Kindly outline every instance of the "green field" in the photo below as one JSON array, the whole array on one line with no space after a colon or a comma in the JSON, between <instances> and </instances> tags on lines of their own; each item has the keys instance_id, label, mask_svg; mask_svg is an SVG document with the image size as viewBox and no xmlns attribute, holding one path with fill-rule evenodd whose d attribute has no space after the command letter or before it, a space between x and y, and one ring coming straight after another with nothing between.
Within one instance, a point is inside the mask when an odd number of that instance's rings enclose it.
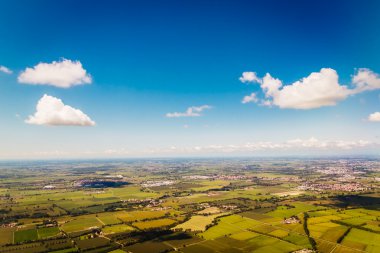
<instances>
[{"instance_id":1,"label":"green field","mask_svg":"<svg viewBox=\"0 0 380 253\"><path fill-rule=\"evenodd\" d=\"M30 241L37 240L38 238L37 230L35 229L30 229L28 230L15 231L14 234L14 242L17 243L28 241Z\"/></svg>"},{"instance_id":2,"label":"green field","mask_svg":"<svg viewBox=\"0 0 380 253\"><path fill-rule=\"evenodd\" d=\"M134 228L125 224L121 224L117 225L107 226L102 229L103 233L107 234L118 233L134 230Z\"/></svg>"},{"instance_id":3,"label":"green field","mask_svg":"<svg viewBox=\"0 0 380 253\"><path fill-rule=\"evenodd\" d=\"M311 205L303 203L299 203L295 202L293 203L292 203L288 206L279 206L275 211L269 212L266 214L268 215L279 218L288 218L293 215L298 215L298 214L312 210L316 210L321 208Z\"/></svg>"},{"instance_id":4,"label":"green field","mask_svg":"<svg viewBox=\"0 0 380 253\"><path fill-rule=\"evenodd\" d=\"M238 232L244 231L245 229L252 228L259 224L260 224L260 222L247 218L237 215L233 215L229 216L220 218L220 220L217 225L214 226L210 228L204 232L200 234L201 237L208 240L213 239L227 235L231 235Z\"/></svg>"},{"instance_id":5,"label":"green field","mask_svg":"<svg viewBox=\"0 0 380 253\"><path fill-rule=\"evenodd\" d=\"M141 230L148 229L157 228L169 226L177 222L171 219L165 218L163 219L151 220L147 221L135 222L131 224Z\"/></svg>"},{"instance_id":6,"label":"green field","mask_svg":"<svg viewBox=\"0 0 380 253\"><path fill-rule=\"evenodd\" d=\"M98 227L98 228L102 227L102 223L95 217L81 217L70 221L69 222L62 225L62 229L66 232L73 232L77 231L86 230L92 228Z\"/></svg>"},{"instance_id":7,"label":"green field","mask_svg":"<svg viewBox=\"0 0 380 253\"><path fill-rule=\"evenodd\" d=\"M350 232L344 239L342 243L342 245L348 246L357 249L362 250L366 250L364 251L374 253L380 251L380 234L373 233L366 231L358 229L353 228Z\"/></svg>"},{"instance_id":8,"label":"green field","mask_svg":"<svg viewBox=\"0 0 380 253\"><path fill-rule=\"evenodd\" d=\"M194 231L203 231L205 230L207 225L211 224L213 220L219 216L221 216L217 214L215 215L211 215L207 216L199 215L192 216L189 220L184 223L178 225L173 229L181 229L185 231L187 230Z\"/></svg>"},{"instance_id":9,"label":"green field","mask_svg":"<svg viewBox=\"0 0 380 253\"><path fill-rule=\"evenodd\" d=\"M95 216L105 225L112 225L121 223L122 221L116 217L115 213L111 212L112 213L100 213Z\"/></svg>"},{"instance_id":10,"label":"green field","mask_svg":"<svg viewBox=\"0 0 380 253\"><path fill-rule=\"evenodd\" d=\"M37 230L39 240L40 239L42 239L52 237L58 235L59 233L60 232L58 227L52 227L50 228L41 228Z\"/></svg>"},{"instance_id":11,"label":"green field","mask_svg":"<svg viewBox=\"0 0 380 253\"><path fill-rule=\"evenodd\" d=\"M131 222L138 221L146 219L150 219L159 218L165 216L165 212L161 211L134 211L130 212L119 212L115 214L117 218L123 221L124 222Z\"/></svg>"}]
</instances>

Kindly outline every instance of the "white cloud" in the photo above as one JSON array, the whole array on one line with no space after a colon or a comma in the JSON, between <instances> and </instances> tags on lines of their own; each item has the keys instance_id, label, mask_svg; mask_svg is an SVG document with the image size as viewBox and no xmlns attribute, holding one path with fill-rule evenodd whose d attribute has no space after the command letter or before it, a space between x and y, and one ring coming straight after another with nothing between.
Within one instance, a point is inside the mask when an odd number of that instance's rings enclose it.
<instances>
[{"instance_id":1,"label":"white cloud","mask_svg":"<svg viewBox=\"0 0 380 253\"><path fill-rule=\"evenodd\" d=\"M260 78L258 78L256 72L243 72L241 78L240 76L239 80L244 83L255 82L260 82Z\"/></svg>"},{"instance_id":2,"label":"white cloud","mask_svg":"<svg viewBox=\"0 0 380 253\"><path fill-rule=\"evenodd\" d=\"M51 96L45 94L38 102L35 114L28 117L28 119L24 121L29 124L39 125L60 126L94 126L95 122L91 120L88 116L81 111L70 106L64 104L61 99Z\"/></svg>"},{"instance_id":3,"label":"white cloud","mask_svg":"<svg viewBox=\"0 0 380 253\"><path fill-rule=\"evenodd\" d=\"M368 120L372 122L380 122L380 112L375 112L373 113L368 116Z\"/></svg>"},{"instance_id":4,"label":"white cloud","mask_svg":"<svg viewBox=\"0 0 380 253\"><path fill-rule=\"evenodd\" d=\"M347 87L339 84L338 80L338 76L335 70L327 68L323 68L320 72L316 72L312 73L307 77L290 85L285 86L280 90L278 89L271 94L267 94L273 98L273 104L281 108L308 109L318 108L324 106L329 106L336 105L336 103L347 98L351 93Z\"/></svg>"},{"instance_id":5,"label":"white cloud","mask_svg":"<svg viewBox=\"0 0 380 253\"><path fill-rule=\"evenodd\" d=\"M168 113L167 112L166 117L170 118L187 117L198 117L203 115L200 113L207 109L211 109L212 107L208 105L203 105L201 106L194 106L187 108L186 112L178 112Z\"/></svg>"},{"instance_id":6,"label":"white cloud","mask_svg":"<svg viewBox=\"0 0 380 253\"><path fill-rule=\"evenodd\" d=\"M368 90L373 90L380 89L380 76L369 69L365 68L360 68L357 72L352 78L352 83L356 86L355 91L357 93Z\"/></svg>"},{"instance_id":7,"label":"white cloud","mask_svg":"<svg viewBox=\"0 0 380 253\"><path fill-rule=\"evenodd\" d=\"M338 75L334 69L328 68L323 68L318 72L313 72L308 76L300 80L288 85L283 85L282 81L273 77L268 73L261 79L255 80L260 86L266 99L258 99L252 102L260 102L261 105L270 106L276 106L280 108L301 109L312 109L327 106L332 106L352 95L360 93L367 90L371 90L380 89L380 76L368 69L361 68L353 77L352 80L354 87L351 89L344 85L339 84Z\"/></svg>"},{"instance_id":8,"label":"white cloud","mask_svg":"<svg viewBox=\"0 0 380 253\"><path fill-rule=\"evenodd\" d=\"M279 79L273 78L268 72L264 77L260 85L264 92L266 97L271 97L278 93L279 88L282 86L282 82Z\"/></svg>"},{"instance_id":9,"label":"white cloud","mask_svg":"<svg viewBox=\"0 0 380 253\"><path fill-rule=\"evenodd\" d=\"M257 103L258 101L258 99L255 93L251 93L250 95L246 96L243 97L242 102L244 104L252 102Z\"/></svg>"},{"instance_id":10,"label":"white cloud","mask_svg":"<svg viewBox=\"0 0 380 253\"><path fill-rule=\"evenodd\" d=\"M82 66L81 61L72 61L67 59L63 59L59 61L54 61L51 63L40 63L32 68L26 68L18 77L18 81L21 83L37 85L49 85L61 88L68 88L77 85L85 84L89 84L93 81L91 77Z\"/></svg>"},{"instance_id":11,"label":"white cloud","mask_svg":"<svg viewBox=\"0 0 380 253\"><path fill-rule=\"evenodd\" d=\"M8 68L4 66L0 65L0 72L2 72L6 74L11 74L14 72Z\"/></svg>"}]
</instances>

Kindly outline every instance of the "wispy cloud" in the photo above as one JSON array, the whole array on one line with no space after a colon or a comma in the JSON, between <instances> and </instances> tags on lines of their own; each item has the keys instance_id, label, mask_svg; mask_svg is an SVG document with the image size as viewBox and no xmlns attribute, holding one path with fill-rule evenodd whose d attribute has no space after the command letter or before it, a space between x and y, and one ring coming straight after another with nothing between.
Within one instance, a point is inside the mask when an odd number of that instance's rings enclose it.
<instances>
[{"instance_id":1,"label":"wispy cloud","mask_svg":"<svg viewBox=\"0 0 380 253\"><path fill-rule=\"evenodd\" d=\"M339 140L320 140L312 137L308 139L301 139L299 138L282 142L260 141L262 142L248 142L244 144L211 145L187 147L180 147L172 146L168 148L146 150L143 152L150 154L219 154L223 153L240 154L259 154L274 155L279 153L289 153L302 154L310 152L324 152L328 154L329 152L333 151L337 153L342 152L356 151L368 148L379 148L379 143L362 140L353 141Z\"/></svg>"},{"instance_id":2,"label":"wispy cloud","mask_svg":"<svg viewBox=\"0 0 380 253\"><path fill-rule=\"evenodd\" d=\"M178 112L168 113L167 112L166 117L170 118L189 117L198 117L203 115L201 113L205 110L213 108L209 105L203 105L201 106L194 106L187 108L188 109L184 112Z\"/></svg>"},{"instance_id":3,"label":"wispy cloud","mask_svg":"<svg viewBox=\"0 0 380 253\"><path fill-rule=\"evenodd\" d=\"M2 72L6 74L11 74L14 72L8 68L4 66L0 65L0 72Z\"/></svg>"},{"instance_id":4,"label":"wispy cloud","mask_svg":"<svg viewBox=\"0 0 380 253\"><path fill-rule=\"evenodd\" d=\"M375 122L380 122L380 112L375 112L373 113L368 116L368 121Z\"/></svg>"}]
</instances>

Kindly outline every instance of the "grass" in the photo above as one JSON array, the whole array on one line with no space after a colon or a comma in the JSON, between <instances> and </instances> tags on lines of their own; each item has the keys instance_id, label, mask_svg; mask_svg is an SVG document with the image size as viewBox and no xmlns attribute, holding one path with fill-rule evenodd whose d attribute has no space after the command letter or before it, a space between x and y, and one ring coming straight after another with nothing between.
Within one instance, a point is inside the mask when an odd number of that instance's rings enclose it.
<instances>
[{"instance_id":1,"label":"grass","mask_svg":"<svg viewBox=\"0 0 380 253\"><path fill-rule=\"evenodd\" d=\"M83 217L77 217L77 219L70 221L69 222L62 225L62 229L66 232L74 232L79 231L86 230L92 227L102 227L102 223L95 217L85 217L81 216Z\"/></svg>"},{"instance_id":2,"label":"grass","mask_svg":"<svg viewBox=\"0 0 380 253\"><path fill-rule=\"evenodd\" d=\"M55 251L50 252L52 253L67 253L78 252L78 249L76 248L68 248L70 249L66 249Z\"/></svg>"},{"instance_id":3,"label":"grass","mask_svg":"<svg viewBox=\"0 0 380 253\"><path fill-rule=\"evenodd\" d=\"M211 215L207 216L199 215L195 215L190 218L190 220L189 220L184 223L178 225L173 229L183 229L184 231L188 230L195 231L205 231L207 225L211 224L213 220L219 216L221 215Z\"/></svg>"},{"instance_id":4,"label":"grass","mask_svg":"<svg viewBox=\"0 0 380 253\"><path fill-rule=\"evenodd\" d=\"M196 245L192 245L188 247L187 247L180 250L184 252L185 253L195 253L193 252L202 253L214 253L215 251L207 247L197 244L198 245Z\"/></svg>"},{"instance_id":5,"label":"grass","mask_svg":"<svg viewBox=\"0 0 380 253\"><path fill-rule=\"evenodd\" d=\"M125 224L117 224L119 225L107 226L102 229L102 230L104 234L108 234L119 233L134 230L134 228Z\"/></svg>"},{"instance_id":6,"label":"grass","mask_svg":"<svg viewBox=\"0 0 380 253\"><path fill-rule=\"evenodd\" d=\"M157 228L169 226L175 223L175 221L171 219L165 218L164 219L160 219L154 220L145 221L135 222L131 224L141 230L148 229Z\"/></svg>"},{"instance_id":7,"label":"grass","mask_svg":"<svg viewBox=\"0 0 380 253\"><path fill-rule=\"evenodd\" d=\"M241 231L243 232L239 232L232 235L230 237L237 240L241 240L243 241L251 239L260 235L260 234L255 233L250 231Z\"/></svg>"},{"instance_id":8,"label":"grass","mask_svg":"<svg viewBox=\"0 0 380 253\"><path fill-rule=\"evenodd\" d=\"M326 223L313 224L309 224L308 222L308 226L310 233L310 235L314 238L321 238L327 231L336 229L337 228L341 227L343 226L330 222L324 222Z\"/></svg>"},{"instance_id":9,"label":"grass","mask_svg":"<svg viewBox=\"0 0 380 253\"><path fill-rule=\"evenodd\" d=\"M301 235L297 233L292 233L292 232L287 236L282 238L282 239L287 241L296 245L303 246L305 248L311 248L311 246L309 242L309 240L306 235Z\"/></svg>"},{"instance_id":10,"label":"grass","mask_svg":"<svg viewBox=\"0 0 380 253\"><path fill-rule=\"evenodd\" d=\"M249 229L253 229L254 231L263 232L262 230L265 230L264 233L270 232L276 229L271 226L266 225L259 221L258 221L238 215L229 215L231 216L222 217L218 223L218 224L210 228L204 232L200 234L201 237L207 239L213 239L228 235L230 236L236 233L244 231Z\"/></svg>"},{"instance_id":11,"label":"grass","mask_svg":"<svg viewBox=\"0 0 380 253\"><path fill-rule=\"evenodd\" d=\"M274 253L291 252L303 248L300 246L298 246L294 244L280 240L275 238L262 235L249 240L250 247L251 246L254 250L254 252L269 252Z\"/></svg>"},{"instance_id":12,"label":"grass","mask_svg":"<svg viewBox=\"0 0 380 253\"><path fill-rule=\"evenodd\" d=\"M161 237L163 238L161 239L164 240L165 244L172 246L173 248L177 248L184 247L187 245L202 242L200 241L204 241L198 237L194 236L191 234L186 233L182 232L178 232L180 233L169 234L171 235Z\"/></svg>"},{"instance_id":13,"label":"grass","mask_svg":"<svg viewBox=\"0 0 380 253\"><path fill-rule=\"evenodd\" d=\"M115 213L110 212L112 213L101 213L97 214L97 218L103 223L106 225L112 225L121 223L121 219L120 221L115 214Z\"/></svg>"},{"instance_id":14,"label":"grass","mask_svg":"<svg viewBox=\"0 0 380 253\"><path fill-rule=\"evenodd\" d=\"M332 228L326 231L320 238L326 240L336 243L339 238L343 236L343 234L347 231L348 227L343 226L339 226L339 227Z\"/></svg>"},{"instance_id":15,"label":"grass","mask_svg":"<svg viewBox=\"0 0 380 253\"><path fill-rule=\"evenodd\" d=\"M360 217L356 217L348 219L340 220L344 223L348 225L354 226L358 226L365 225L367 223L371 221L376 221L376 217L372 216L362 216Z\"/></svg>"},{"instance_id":16,"label":"grass","mask_svg":"<svg viewBox=\"0 0 380 253\"><path fill-rule=\"evenodd\" d=\"M147 241L149 242L139 243L127 247L124 249L128 252L139 253L145 253L149 252L150 253L154 253L169 252L172 248L169 246L163 243L159 242Z\"/></svg>"},{"instance_id":17,"label":"grass","mask_svg":"<svg viewBox=\"0 0 380 253\"><path fill-rule=\"evenodd\" d=\"M238 232L241 232L243 229L238 226L233 224L233 223L237 223L241 220L241 216L236 215L233 215L229 216L220 218L220 220L217 225L214 226L210 228L204 232L200 234L201 237L208 240L213 239L227 235L231 235Z\"/></svg>"},{"instance_id":18,"label":"grass","mask_svg":"<svg viewBox=\"0 0 380 253\"><path fill-rule=\"evenodd\" d=\"M357 249L364 250L367 248L371 251L377 252L376 251L376 250L380 250L380 234L373 233L366 231L354 228L353 228L344 239L342 243L344 245L352 247Z\"/></svg>"},{"instance_id":19,"label":"grass","mask_svg":"<svg viewBox=\"0 0 380 253\"><path fill-rule=\"evenodd\" d=\"M136 211L128 212L122 211L124 212L119 212L115 214L117 218L118 218L124 222L131 222L138 221L146 219L150 219L159 218L165 216L165 212L163 211Z\"/></svg>"},{"instance_id":20,"label":"grass","mask_svg":"<svg viewBox=\"0 0 380 253\"><path fill-rule=\"evenodd\" d=\"M29 241L37 240L38 238L37 230L35 229L28 229L30 230L26 230L16 231L14 233L14 242L17 243Z\"/></svg>"},{"instance_id":21,"label":"grass","mask_svg":"<svg viewBox=\"0 0 380 253\"><path fill-rule=\"evenodd\" d=\"M281 218L275 218L271 216L267 215L252 211L248 211L250 212L244 212L239 214L245 217L261 221L266 222L279 221L283 219Z\"/></svg>"},{"instance_id":22,"label":"grass","mask_svg":"<svg viewBox=\"0 0 380 253\"><path fill-rule=\"evenodd\" d=\"M267 213L267 215L269 215L273 217L282 218L287 218L292 216L293 215L297 215L304 212L312 210L316 210L321 207L315 207L317 206L297 202L299 203L291 203L290 205L295 207L280 206L275 210Z\"/></svg>"},{"instance_id":23,"label":"grass","mask_svg":"<svg viewBox=\"0 0 380 253\"><path fill-rule=\"evenodd\" d=\"M83 251L94 248L97 248L106 246L110 244L110 241L107 239L103 237L95 237L97 238L93 238L84 240L76 240L76 243L80 250L81 249Z\"/></svg>"},{"instance_id":24,"label":"grass","mask_svg":"<svg viewBox=\"0 0 380 253\"><path fill-rule=\"evenodd\" d=\"M289 232L286 231L281 229L277 229L273 231L268 234L275 237L281 238L285 237L289 235Z\"/></svg>"},{"instance_id":25,"label":"grass","mask_svg":"<svg viewBox=\"0 0 380 253\"><path fill-rule=\"evenodd\" d=\"M12 228L0 228L0 245L3 245L8 244L13 242L13 231L16 229Z\"/></svg>"},{"instance_id":26,"label":"grass","mask_svg":"<svg viewBox=\"0 0 380 253\"><path fill-rule=\"evenodd\" d=\"M45 238L52 237L60 233L59 228L57 227L51 227L49 228L41 228L37 230L38 236L39 239L43 239Z\"/></svg>"}]
</instances>

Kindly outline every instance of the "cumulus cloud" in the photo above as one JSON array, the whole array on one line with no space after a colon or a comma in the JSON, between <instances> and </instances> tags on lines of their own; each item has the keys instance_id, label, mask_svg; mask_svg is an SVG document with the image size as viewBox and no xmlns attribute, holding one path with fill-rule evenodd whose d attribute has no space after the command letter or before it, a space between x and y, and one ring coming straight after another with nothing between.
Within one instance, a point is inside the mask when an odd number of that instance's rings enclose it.
<instances>
[{"instance_id":1,"label":"cumulus cloud","mask_svg":"<svg viewBox=\"0 0 380 253\"><path fill-rule=\"evenodd\" d=\"M242 102L243 104L250 103L250 102L257 103L258 101L258 99L255 93L250 93L252 94L243 97Z\"/></svg>"},{"instance_id":2,"label":"cumulus cloud","mask_svg":"<svg viewBox=\"0 0 380 253\"><path fill-rule=\"evenodd\" d=\"M240 76L239 80L244 83L255 82L260 82L260 78L258 78L256 72L243 72L241 78Z\"/></svg>"},{"instance_id":3,"label":"cumulus cloud","mask_svg":"<svg viewBox=\"0 0 380 253\"><path fill-rule=\"evenodd\" d=\"M357 72L352 78L352 83L356 86L355 91L357 93L364 91L380 89L380 76L369 69L365 68L360 68Z\"/></svg>"},{"instance_id":4,"label":"cumulus cloud","mask_svg":"<svg viewBox=\"0 0 380 253\"><path fill-rule=\"evenodd\" d=\"M380 122L380 112L375 112L373 113L368 116L368 120L372 122Z\"/></svg>"},{"instance_id":5,"label":"cumulus cloud","mask_svg":"<svg viewBox=\"0 0 380 253\"><path fill-rule=\"evenodd\" d=\"M0 65L0 72L2 72L6 74L11 74L14 72L8 68L4 66Z\"/></svg>"},{"instance_id":6,"label":"cumulus cloud","mask_svg":"<svg viewBox=\"0 0 380 253\"><path fill-rule=\"evenodd\" d=\"M59 61L54 61L51 63L40 63L32 68L26 68L18 77L18 81L21 83L37 85L49 85L61 88L67 88L78 85L89 84L93 81L91 77L83 67L80 61L74 61L66 59L62 59Z\"/></svg>"},{"instance_id":7,"label":"cumulus cloud","mask_svg":"<svg viewBox=\"0 0 380 253\"><path fill-rule=\"evenodd\" d=\"M28 117L29 118L24 121L29 124L39 125L60 126L94 126L95 122L90 119L87 115L80 110L64 104L61 99L51 96L45 94L38 102L35 114Z\"/></svg>"},{"instance_id":8,"label":"cumulus cloud","mask_svg":"<svg viewBox=\"0 0 380 253\"><path fill-rule=\"evenodd\" d=\"M318 108L324 106L329 106L336 105L336 103L347 98L352 92L345 86L339 84L338 80L338 76L335 70L327 68L325 68L318 72L312 73L307 77L290 85L285 86L280 90L273 91L273 94L269 94L273 99L273 104L278 106L281 108L308 109Z\"/></svg>"},{"instance_id":9,"label":"cumulus cloud","mask_svg":"<svg viewBox=\"0 0 380 253\"><path fill-rule=\"evenodd\" d=\"M368 69L359 69L357 73L352 77L352 83L354 87L350 88L348 86L340 84L338 74L334 69L328 68L323 68L318 72L314 72L298 81L288 85L283 85L282 81L273 77L268 73L261 79L255 80L259 85L265 97L264 99L258 99L253 102L260 102L261 105L270 106L276 106L280 108L301 109L312 109L327 106L332 106L352 95L360 93L369 90L380 89L380 76Z\"/></svg>"},{"instance_id":10,"label":"cumulus cloud","mask_svg":"<svg viewBox=\"0 0 380 253\"><path fill-rule=\"evenodd\" d=\"M166 117L170 118L187 117L197 117L202 116L202 112L207 109L211 109L212 107L208 105L203 105L201 106L194 106L187 108L186 112L178 112L168 113L167 112Z\"/></svg>"}]
</instances>

